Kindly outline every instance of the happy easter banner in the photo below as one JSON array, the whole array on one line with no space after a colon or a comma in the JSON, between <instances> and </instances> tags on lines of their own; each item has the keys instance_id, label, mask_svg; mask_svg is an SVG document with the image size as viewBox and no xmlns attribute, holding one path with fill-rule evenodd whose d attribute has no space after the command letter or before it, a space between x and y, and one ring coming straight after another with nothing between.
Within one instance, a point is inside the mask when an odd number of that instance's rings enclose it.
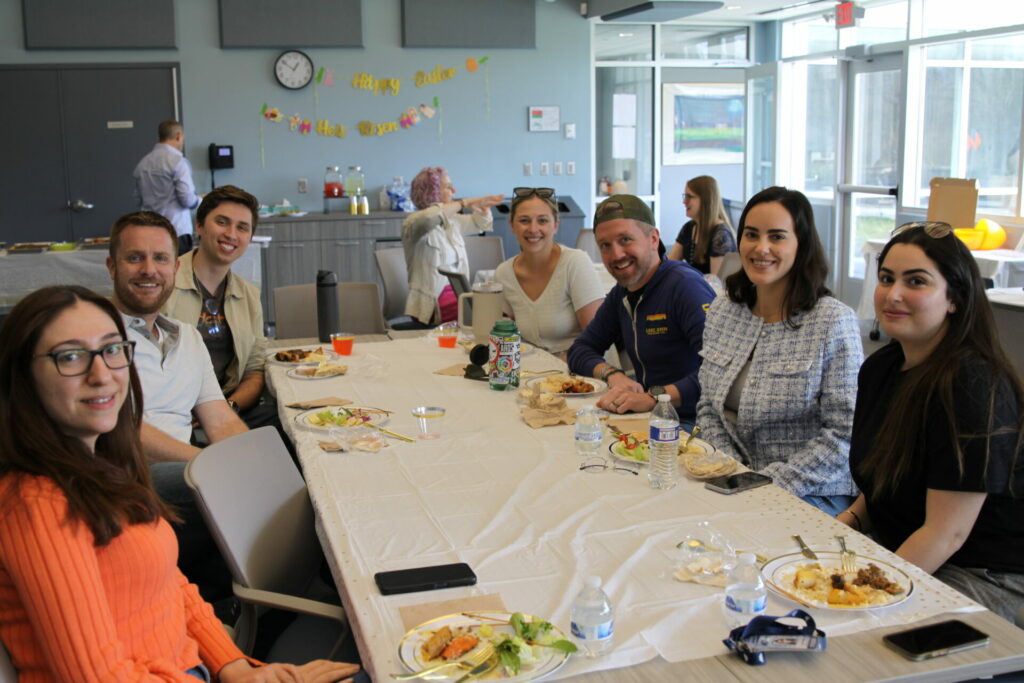
<instances>
[{"instance_id":1,"label":"happy easter banner","mask_svg":"<svg viewBox=\"0 0 1024 683\"><path fill-rule=\"evenodd\" d=\"M260 109L260 154L261 162L265 168L263 129L264 121L277 124L287 121L287 130L303 135L312 134L340 139L346 137L347 127L342 123L320 118L318 87L335 87L335 72L332 68L321 67L314 78L313 89L314 112L312 118L296 112L286 119L278 107L264 103ZM419 125L423 119L437 119L438 141L442 141L441 105L438 97L434 95L430 104L422 103L404 108L395 119L378 122L364 120L353 124L360 136L383 136ZM355 72L349 83L353 89L367 92L375 96L400 96L402 89L402 78L381 78L369 73ZM459 70L455 67L447 68L438 65L431 71L418 71L408 79L418 89L453 79ZM470 73L482 71L484 80L485 115L489 119L490 105L488 66L489 57L468 58L465 63L465 70Z\"/></svg>"}]
</instances>

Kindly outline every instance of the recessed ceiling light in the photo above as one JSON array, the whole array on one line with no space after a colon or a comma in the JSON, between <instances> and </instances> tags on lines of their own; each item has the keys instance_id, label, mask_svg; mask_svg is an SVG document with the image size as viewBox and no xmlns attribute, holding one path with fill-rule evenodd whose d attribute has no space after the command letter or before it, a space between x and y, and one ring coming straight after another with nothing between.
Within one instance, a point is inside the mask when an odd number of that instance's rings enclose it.
<instances>
[{"instance_id":1,"label":"recessed ceiling light","mask_svg":"<svg viewBox=\"0 0 1024 683\"><path fill-rule=\"evenodd\" d=\"M742 9L742 5L731 5L724 8L727 10L738 10Z\"/></svg>"},{"instance_id":2,"label":"recessed ceiling light","mask_svg":"<svg viewBox=\"0 0 1024 683\"><path fill-rule=\"evenodd\" d=\"M634 33L625 33L621 32L617 35L620 37L634 37Z\"/></svg>"}]
</instances>

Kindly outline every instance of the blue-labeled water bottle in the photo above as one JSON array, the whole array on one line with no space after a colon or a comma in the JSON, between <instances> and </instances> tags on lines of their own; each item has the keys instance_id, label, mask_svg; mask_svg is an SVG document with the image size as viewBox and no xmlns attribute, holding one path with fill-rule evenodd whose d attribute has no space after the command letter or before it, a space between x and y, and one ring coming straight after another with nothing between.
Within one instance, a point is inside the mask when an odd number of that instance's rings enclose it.
<instances>
[{"instance_id":1,"label":"blue-labeled water bottle","mask_svg":"<svg viewBox=\"0 0 1024 683\"><path fill-rule=\"evenodd\" d=\"M760 572L757 567L755 554L743 553L738 556L737 563L728 574L728 583L724 595L723 614L730 629L746 625L752 618L764 614L767 604L767 591Z\"/></svg>"},{"instance_id":2,"label":"blue-labeled water bottle","mask_svg":"<svg viewBox=\"0 0 1024 683\"><path fill-rule=\"evenodd\" d=\"M678 474L678 449L680 424L677 413L672 405L668 394L661 394L649 420L649 448L650 454L649 479L650 487L654 489L670 489L676 486Z\"/></svg>"},{"instance_id":3,"label":"blue-labeled water bottle","mask_svg":"<svg viewBox=\"0 0 1024 683\"><path fill-rule=\"evenodd\" d=\"M589 658L605 655L610 651L613 642L614 622L613 610L608 597L601 587L601 578L597 576L587 576L584 581L584 587L576 597L571 608L571 632L582 654Z\"/></svg>"}]
</instances>

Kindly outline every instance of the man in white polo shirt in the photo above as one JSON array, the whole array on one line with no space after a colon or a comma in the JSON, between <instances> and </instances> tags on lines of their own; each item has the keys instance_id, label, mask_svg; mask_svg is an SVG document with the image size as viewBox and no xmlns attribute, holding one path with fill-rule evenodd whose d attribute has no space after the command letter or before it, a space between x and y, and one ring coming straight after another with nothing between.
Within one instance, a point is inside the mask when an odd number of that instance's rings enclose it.
<instances>
[{"instance_id":1,"label":"man in white polo shirt","mask_svg":"<svg viewBox=\"0 0 1024 683\"><path fill-rule=\"evenodd\" d=\"M161 498L180 509L184 523L174 525L180 543L179 568L203 589L206 582L189 572L194 564L208 570L212 542L184 479L184 466L200 449L190 444L193 414L212 443L247 430L225 399L215 376L209 354L197 329L193 326L162 315L159 311L173 290L177 261L177 238L174 228L166 218L153 212L143 211L122 216L112 227L107 266L114 284L113 302L122 315L130 339L136 342L134 363L142 385L144 413L141 431L143 449L149 461L154 485ZM224 568L221 564L214 571L222 580ZM211 601L223 596L203 595Z\"/></svg>"}]
</instances>

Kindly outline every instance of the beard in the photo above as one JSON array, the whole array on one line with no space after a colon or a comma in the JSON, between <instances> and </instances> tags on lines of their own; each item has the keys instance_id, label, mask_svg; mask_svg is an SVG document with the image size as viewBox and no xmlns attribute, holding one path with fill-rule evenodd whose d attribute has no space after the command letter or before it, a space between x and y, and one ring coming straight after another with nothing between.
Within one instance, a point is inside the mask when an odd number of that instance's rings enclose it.
<instances>
[{"instance_id":1,"label":"beard","mask_svg":"<svg viewBox=\"0 0 1024 683\"><path fill-rule=\"evenodd\" d=\"M159 280L138 280L134 282L153 283L159 285L158 296L141 297L131 282L117 277L114 284L115 296L124 306L129 314L138 316L152 314L158 312L170 297L172 289L167 283Z\"/></svg>"}]
</instances>

